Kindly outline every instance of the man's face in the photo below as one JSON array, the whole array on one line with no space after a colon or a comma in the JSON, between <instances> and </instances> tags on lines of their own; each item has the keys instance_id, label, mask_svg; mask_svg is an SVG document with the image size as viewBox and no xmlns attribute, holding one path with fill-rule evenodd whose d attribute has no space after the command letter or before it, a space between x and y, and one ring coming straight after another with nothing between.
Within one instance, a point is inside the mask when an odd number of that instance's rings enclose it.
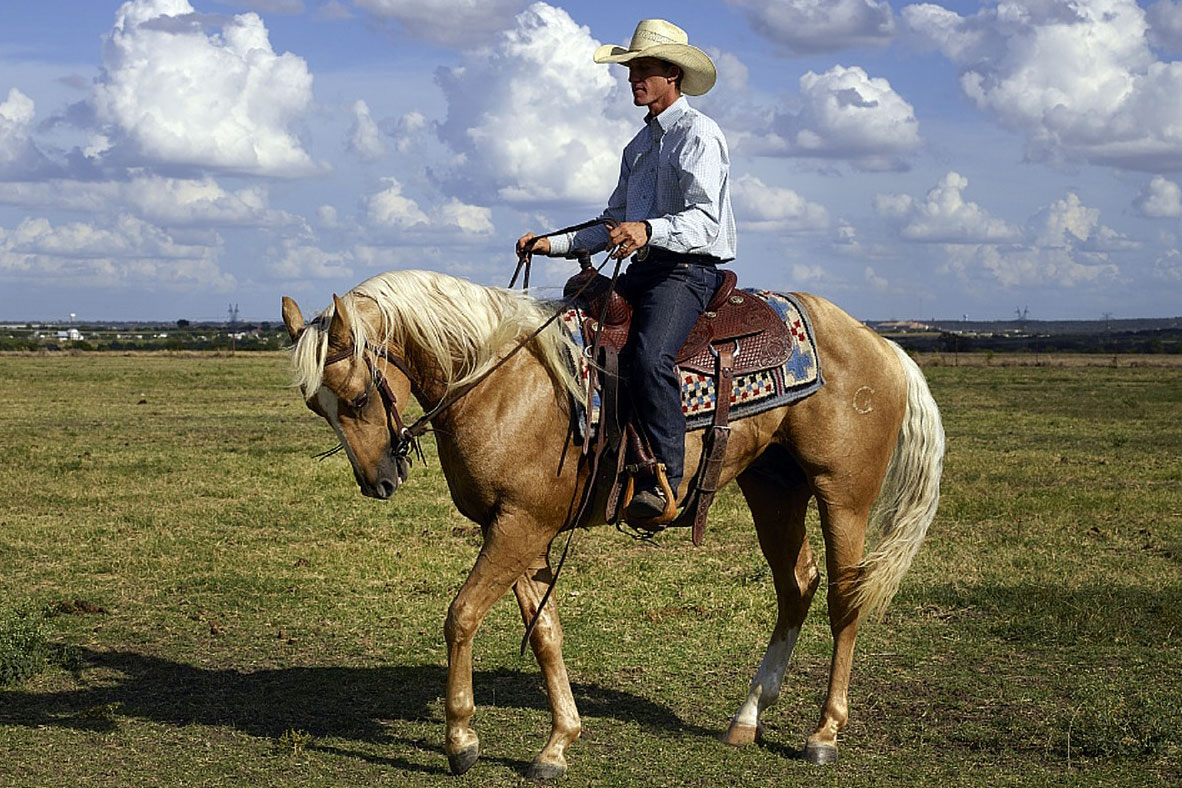
<instances>
[{"instance_id":1,"label":"man's face","mask_svg":"<svg viewBox=\"0 0 1182 788\"><path fill-rule=\"evenodd\" d=\"M662 110L674 101L678 95L675 80L678 67L655 58L641 57L628 63L629 79L633 94L634 104L638 106L651 106L656 103Z\"/></svg>"}]
</instances>

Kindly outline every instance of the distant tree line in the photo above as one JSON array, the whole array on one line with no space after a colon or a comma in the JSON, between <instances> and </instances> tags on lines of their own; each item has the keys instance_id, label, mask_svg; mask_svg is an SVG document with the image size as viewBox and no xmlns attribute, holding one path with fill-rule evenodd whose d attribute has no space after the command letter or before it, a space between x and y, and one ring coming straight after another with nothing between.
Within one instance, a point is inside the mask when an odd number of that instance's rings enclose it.
<instances>
[{"instance_id":1,"label":"distant tree line","mask_svg":"<svg viewBox=\"0 0 1182 788\"><path fill-rule=\"evenodd\" d=\"M1039 335L1009 335L973 336L951 332L891 335L892 339L908 350L920 352L980 352L1033 353L1156 354L1182 354L1182 329L1163 329L1158 330L1115 333Z\"/></svg>"},{"instance_id":2,"label":"distant tree line","mask_svg":"<svg viewBox=\"0 0 1182 788\"><path fill-rule=\"evenodd\" d=\"M69 328L77 329L83 338L74 340L63 339L57 335L64 327L57 325L46 325L0 329L0 351L148 351L159 350L182 351L220 351L233 349L239 351L277 350L286 347L290 341L285 329L270 322L235 324L232 329L226 324L196 323L181 319L174 323L112 324L71 324Z\"/></svg>"}]
</instances>

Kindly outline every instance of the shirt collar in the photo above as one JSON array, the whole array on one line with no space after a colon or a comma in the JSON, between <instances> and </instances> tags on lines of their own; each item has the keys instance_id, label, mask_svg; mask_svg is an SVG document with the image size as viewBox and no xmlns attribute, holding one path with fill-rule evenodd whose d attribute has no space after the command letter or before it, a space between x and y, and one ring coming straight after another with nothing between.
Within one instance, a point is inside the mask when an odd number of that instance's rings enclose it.
<instances>
[{"instance_id":1,"label":"shirt collar","mask_svg":"<svg viewBox=\"0 0 1182 788\"><path fill-rule=\"evenodd\" d=\"M655 134L662 135L668 131L685 113L690 108L686 98L683 94L677 100L658 115L646 117L645 122ZM655 120L656 127L652 126Z\"/></svg>"}]
</instances>

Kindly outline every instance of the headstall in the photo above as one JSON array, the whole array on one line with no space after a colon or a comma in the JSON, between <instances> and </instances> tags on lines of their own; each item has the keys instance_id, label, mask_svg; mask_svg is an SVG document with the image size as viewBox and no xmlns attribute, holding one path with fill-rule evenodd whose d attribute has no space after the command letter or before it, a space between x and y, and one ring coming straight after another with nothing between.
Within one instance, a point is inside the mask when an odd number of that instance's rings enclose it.
<instances>
[{"instance_id":1,"label":"headstall","mask_svg":"<svg viewBox=\"0 0 1182 788\"><path fill-rule=\"evenodd\" d=\"M380 357L392 364L413 382L410 371L406 363L399 357L389 354L385 348L375 346L367 342L362 354L368 369L373 384L382 400L387 418L387 425L390 435L390 448L401 474L405 477L411 463L410 453L412 449L421 462L424 458L418 438L424 432L421 428L421 420L410 428L405 425L397 406L398 400L385 376L372 359L371 355ZM324 362L324 368L355 356L355 348L351 347L326 355Z\"/></svg>"}]
</instances>

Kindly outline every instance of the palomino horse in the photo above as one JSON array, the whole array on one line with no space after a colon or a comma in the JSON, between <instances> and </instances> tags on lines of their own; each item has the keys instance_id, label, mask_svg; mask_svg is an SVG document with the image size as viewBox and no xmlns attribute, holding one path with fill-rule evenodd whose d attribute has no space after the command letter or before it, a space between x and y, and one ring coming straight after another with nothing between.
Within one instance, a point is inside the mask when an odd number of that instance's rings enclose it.
<instances>
[{"instance_id":1,"label":"palomino horse","mask_svg":"<svg viewBox=\"0 0 1182 788\"><path fill-rule=\"evenodd\" d=\"M346 452L363 495L388 499L406 477L406 439L400 411L412 393L426 411L467 388L467 393L431 417L441 466L457 508L482 527L483 545L473 568L449 608L444 628L448 651L445 748L453 773L464 773L479 757L478 737L473 728L472 646L474 633L493 604L512 587L526 622L538 617L529 639L544 677L552 718L550 739L528 769L530 778L552 778L566 771L565 750L580 735L580 722L561 652L562 634L553 598L538 612L552 575L547 554L587 473L567 437L572 395L582 397L582 385L570 367L571 342L556 322L500 367L497 362L545 321L554 307L523 294L424 271L400 271L374 276L335 301L307 325L293 300L283 298L283 317L293 341L293 371L309 407L331 424ZM721 482L736 479L750 508L762 549L773 573L779 612L765 656L723 739L734 746L753 742L760 733L760 713L777 700L785 669L820 576L805 534L805 513L810 498L817 500L825 546L829 616L834 645L827 695L816 730L806 739L805 756L816 764L835 760L838 735L848 719L847 689L859 619L887 606L917 551L936 510L944 444L940 416L920 370L903 351L822 298L800 294L816 332L826 383L815 395L734 423ZM701 431L688 435L686 480L692 479L701 444ZM602 522L603 506L589 507L581 527ZM878 539L870 554L863 556L868 523Z\"/></svg>"}]
</instances>

